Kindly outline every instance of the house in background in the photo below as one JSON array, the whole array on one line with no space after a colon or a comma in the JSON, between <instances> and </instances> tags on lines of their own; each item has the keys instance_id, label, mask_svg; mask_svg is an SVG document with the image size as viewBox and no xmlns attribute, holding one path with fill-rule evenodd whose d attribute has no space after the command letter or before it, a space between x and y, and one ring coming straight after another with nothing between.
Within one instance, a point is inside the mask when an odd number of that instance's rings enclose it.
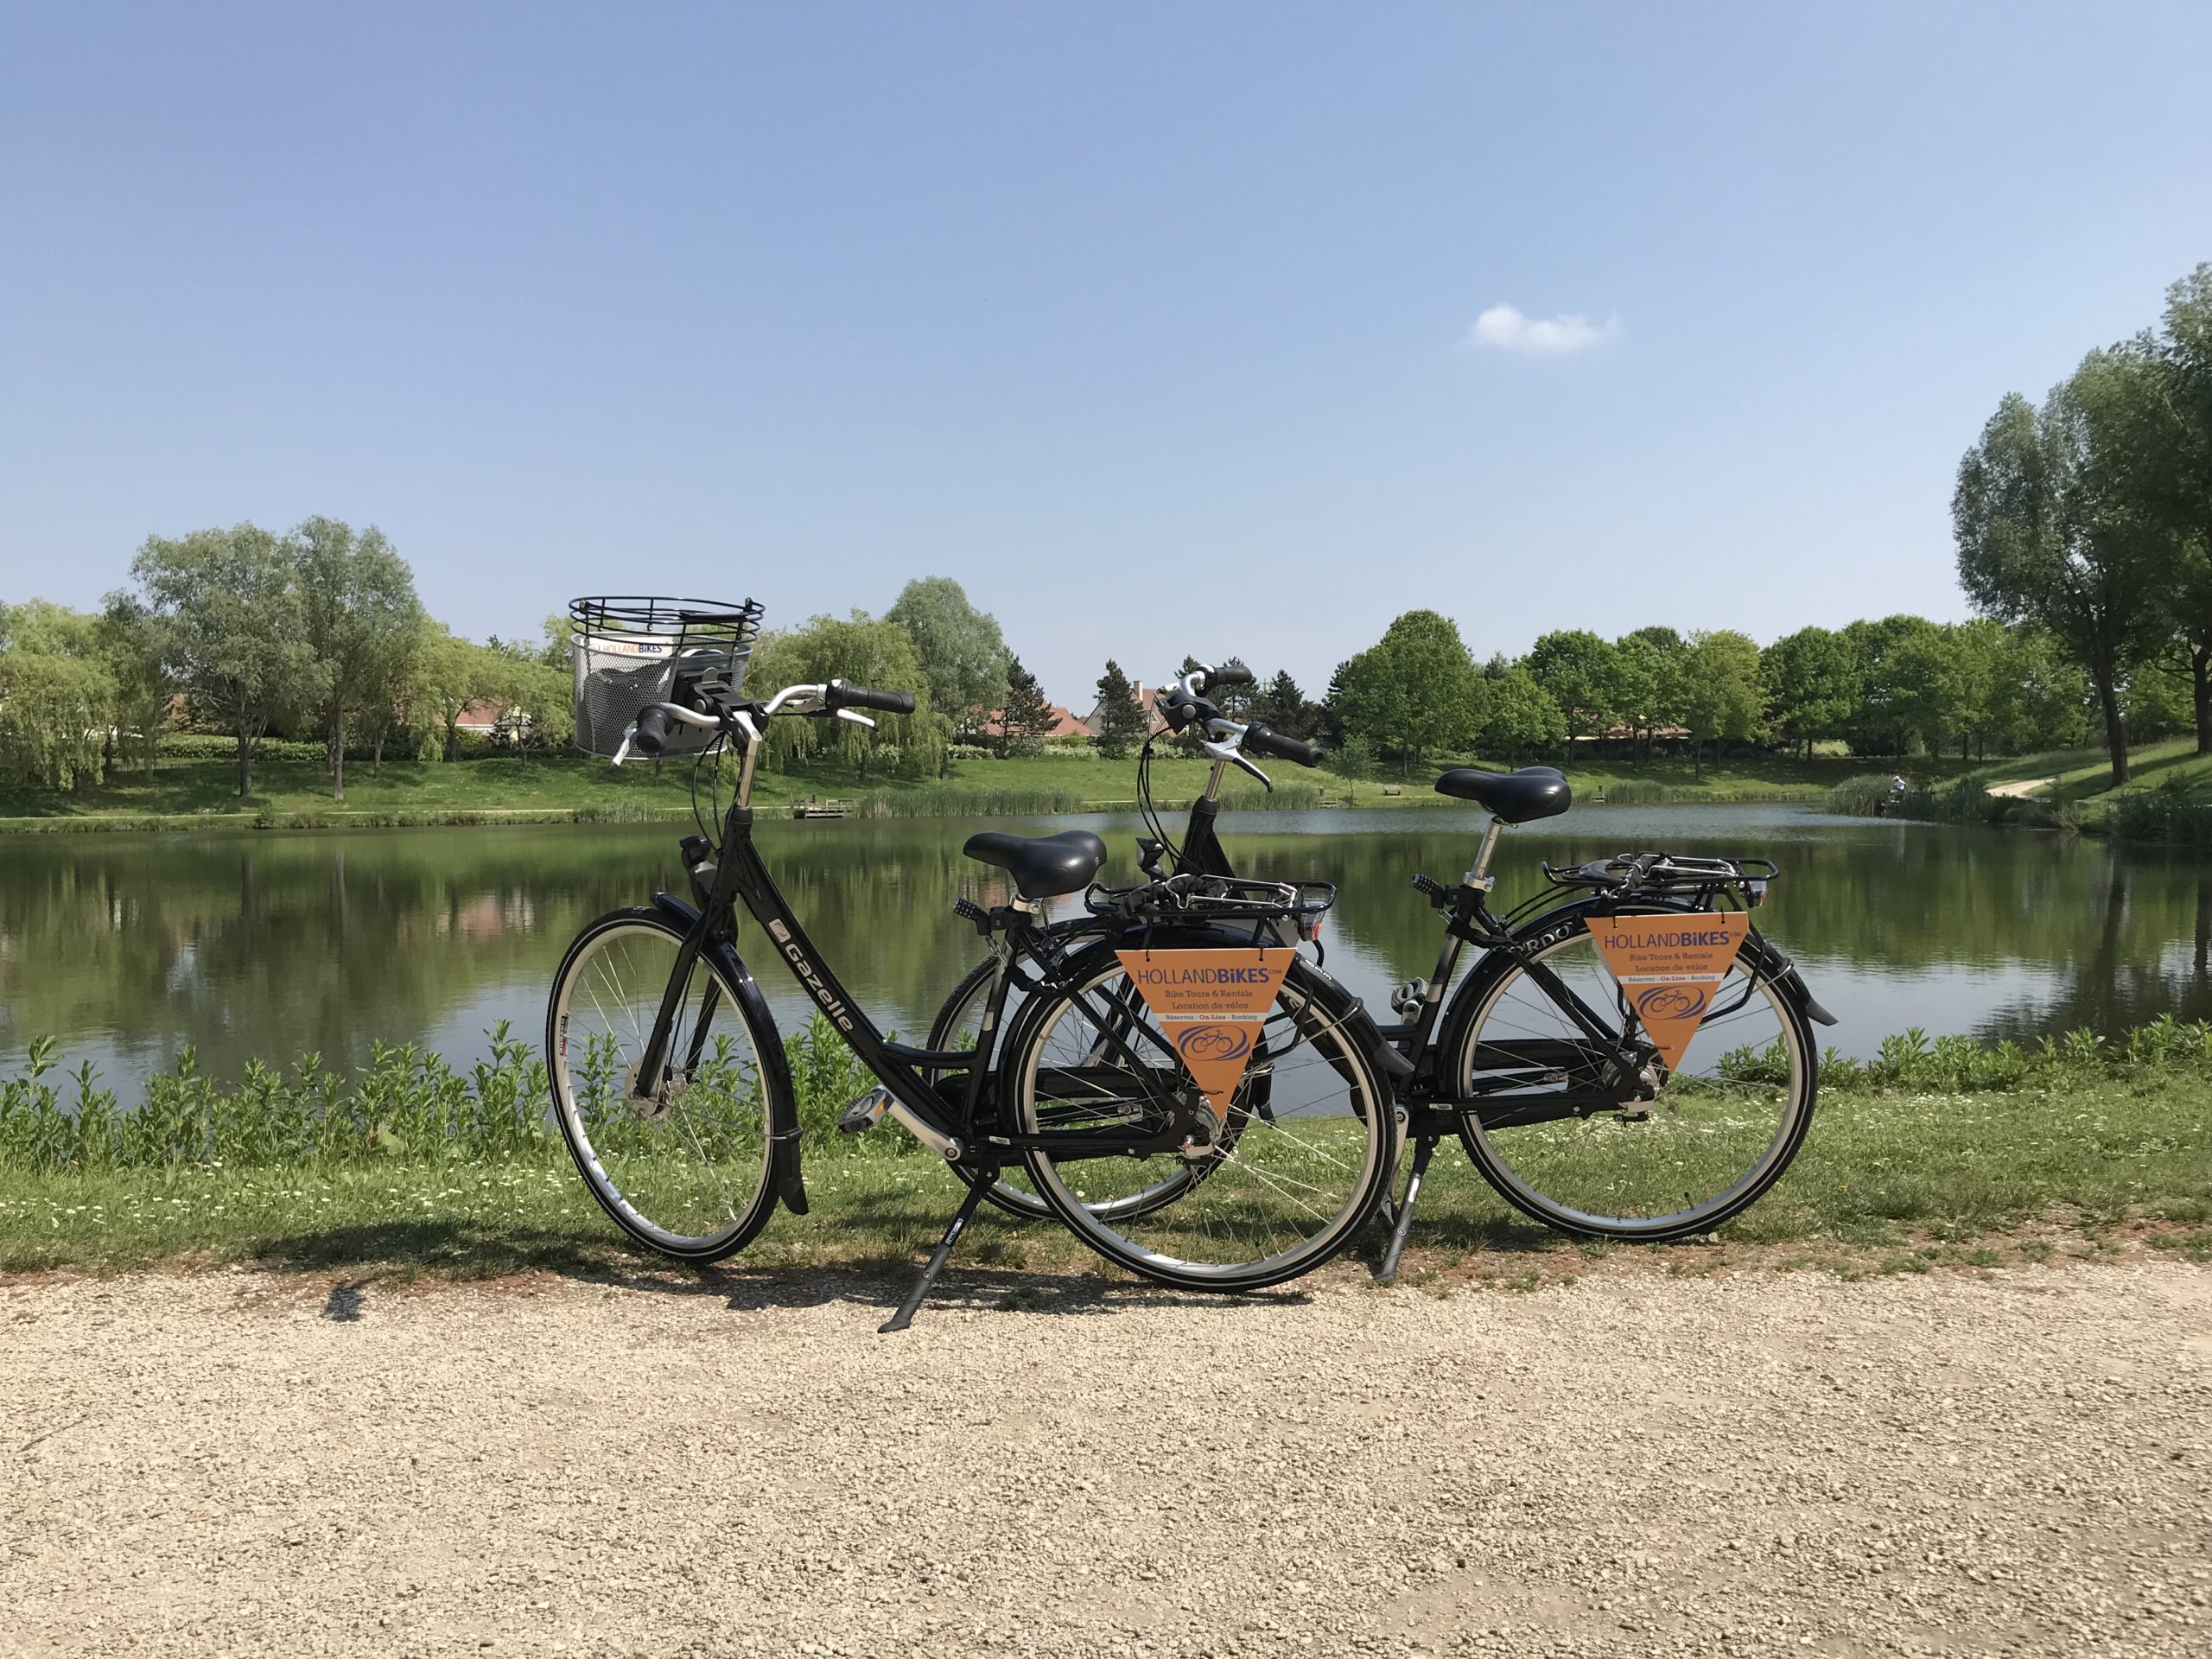
<instances>
[{"instance_id":1,"label":"house in background","mask_svg":"<svg viewBox=\"0 0 2212 1659\"><path fill-rule=\"evenodd\" d=\"M1052 727L1044 735L1047 740L1068 737L1087 737L1095 735L1095 730L1078 719L1064 705L1048 704L1053 721ZM995 713L981 722L979 728L985 737L995 740L1005 736L1001 717Z\"/></svg>"},{"instance_id":2,"label":"house in background","mask_svg":"<svg viewBox=\"0 0 2212 1659\"><path fill-rule=\"evenodd\" d=\"M1159 688L1149 687L1141 681L1135 685L1135 699L1143 712L1148 726L1158 724L1157 702L1160 693ZM1102 700L1094 702L1090 713L1077 721L1084 734L1095 737L1098 733L1099 716L1103 705Z\"/></svg>"}]
</instances>

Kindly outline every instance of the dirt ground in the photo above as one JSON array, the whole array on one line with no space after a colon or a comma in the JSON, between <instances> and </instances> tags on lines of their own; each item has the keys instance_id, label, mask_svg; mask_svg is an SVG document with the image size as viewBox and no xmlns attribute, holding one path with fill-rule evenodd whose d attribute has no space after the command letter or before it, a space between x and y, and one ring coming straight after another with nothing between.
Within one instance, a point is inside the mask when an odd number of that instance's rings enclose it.
<instances>
[{"instance_id":1,"label":"dirt ground","mask_svg":"<svg viewBox=\"0 0 2212 1659\"><path fill-rule=\"evenodd\" d=\"M909 1334L874 1334L896 1286L819 1274L402 1287L228 1271L0 1287L0 1655L1133 1655L2212 1654L2212 1268L2140 1262L1843 1282L1810 1272L1681 1281L1624 1266L1531 1294L1363 1288L1350 1271L1274 1297L1210 1301L1092 1280L956 1272Z\"/></svg>"}]
</instances>

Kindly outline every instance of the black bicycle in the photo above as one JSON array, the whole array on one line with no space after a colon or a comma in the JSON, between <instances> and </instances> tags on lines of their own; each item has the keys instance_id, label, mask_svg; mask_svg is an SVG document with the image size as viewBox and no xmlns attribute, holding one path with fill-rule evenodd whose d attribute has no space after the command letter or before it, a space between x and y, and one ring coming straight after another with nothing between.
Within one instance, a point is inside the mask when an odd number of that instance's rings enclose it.
<instances>
[{"instance_id":1,"label":"black bicycle","mask_svg":"<svg viewBox=\"0 0 2212 1659\"><path fill-rule=\"evenodd\" d=\"M727 744L739 761L734 798L716 827L682 843L693 892L604 915L582 930L556 973L546 1038L556 1120L590 1192L626 1234L664 1255L700 1263L726 1258L756 1236L779 1205L804 1213L800 1123L782 1039L735 942L741 906L880 1084L847 1110L843 1128L861 1129L887 1114L932 1147L968 1185L963 1201L888 1331L904 1327L1000 1173L1018 1164L1035 1199L1103 1256L1159 1282L1213 1292L1254 1290L1311 1270L1342 1248L1383 1201L1397 1160L1399 1118L1381 1074L1389 1053L1360 1001L1281 941L1325 911L1333 890L1182 873L1116 893L1090 932L1074 938L1039 925L1044 900L1090 888L1106 852L1095 834L976 835L964 850L1010 879L1007 904L953 907L991 944L994 962L975 1046L916 1048L889 1040L841 983L780 893L753 838L750 792L769 721L912 714L912 696L835 682L790 686L760 702L737 690L748 643L737 609L656 601L658 620L588 645L594 620L579 613L579 700L608 735L620 695L581 653L612 658L639 705L610 759L690 747L705 760ZM1160 1192L1173 1202L1128 1205L1128 1194Z\"/></svg>"},{"instance_id":2,"label":"black bicycle","mask_svg":"<svg viewBox=\"0 0 2212 1659\"><path fill-rule=\"evenodd\" d=\"M1623 981L1599 947L1616 925L1756 909L1778 871L1770 861L1642 853L1545 873L1548 887L1501 918L1489 910L1490 867L1503 828L1565 813L1573 791L1557 770L1535 766L1504 774L1459 768L1440 777L1438 791L1488 809L1491 818L1469 870L1451 886L1416 874L1413 882L1440 913L1446 932L1433 976L1399 986L1391 1001L1402 1023L1381 1027L1414 1155L1380 1273L1395 1274L1423 1180L1438 1142L1456 1135L1491 1186L1526 1214L1559 1230L1587 1236L1656 1242L1708 1232L1756 1202L1781 1176L1805 1140L1816 1100L1818 1062L1808 1025L1835 1023L1774 944L1747 925L1717 982L1706 986L1693 1029L1646 1016L1653 989ZM1209 695L1251 680L1234 664L1190 671L1159 702L1162 721L1139 755L1140 795L1150 834L1140 843L1143 868L1234 874L1215 832L1220 787L1231 764L1264 779L1244 750L1313 766L1322 758L1309 744L1225 716ZM1214 766L1179 847L1170 842L1150 801L1149 766L1153 741L1185 731L1198 734ZM975 1029L988 964L978 964L936 1018L931 1042ZM1016 1215L1046 1214L1039 1198L1009 1177L994 1183L990 1199ZM1078 938L1096 922L1089 916L1058 924L1064 940ZM1480 954L1446 1000L1470 944ZM1177 1194L1164 1189L1128 1201L1172 1204Z\"/></svg>"}]
</instances>

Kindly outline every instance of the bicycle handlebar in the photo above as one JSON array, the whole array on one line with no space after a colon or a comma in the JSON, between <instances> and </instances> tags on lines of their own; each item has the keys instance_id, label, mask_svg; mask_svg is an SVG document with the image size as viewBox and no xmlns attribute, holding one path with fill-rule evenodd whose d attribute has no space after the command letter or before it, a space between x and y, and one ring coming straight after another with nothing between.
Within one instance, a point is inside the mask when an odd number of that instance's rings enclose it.
<instances>
[{"instance_id":1,"label":"bicycle handlebar","mask_svg":"<svg viewBox=\"0 0 2212 1659\"><path fill-rule=\"evenodd\" d=\"M1319 766L1325 757L1319 748L1287 734L1276 732L1261 721L1252 721L1245 728L1242 741L1243 747L1312 768Z\"/></svg>"},{"instance_id":2,"label":"bicycle handlebar","mask_svg":"<svg viewBox=\"0 0 2212 1659\"><path fill-rule=\"evenodd\" d=\"M1241 662L1233 658L1226 664L1217 668L1205 670L1207 690L1215 690L1252 685L1256 683L1253 671Z\"/></svg>"},{"instance_id":3,"label":"bicycle handlebar","mask_svg":"<svg viewBox=\"0 0 2212 1659\"><path fill-rule=\"evenodd\" d=\"M831 714L846 708L861 708L894 715L909 715L916 711L916 699L909 693L853 685L844 681L832 679L823 690L822 708Z\"/></svg>"},{"instance_id":4,"label":"bicycle handlebar","mask_svg":"<svg viewBox=\"0 0 2212 1659\"><path fill-rule=\"evenodd\" d=\"M649 755L658 755L664 748L669 736L671 721L667 708L653 703L643 709L638 716L633 731L632 741L638 751Z\"/></svg>"}]
</instances>

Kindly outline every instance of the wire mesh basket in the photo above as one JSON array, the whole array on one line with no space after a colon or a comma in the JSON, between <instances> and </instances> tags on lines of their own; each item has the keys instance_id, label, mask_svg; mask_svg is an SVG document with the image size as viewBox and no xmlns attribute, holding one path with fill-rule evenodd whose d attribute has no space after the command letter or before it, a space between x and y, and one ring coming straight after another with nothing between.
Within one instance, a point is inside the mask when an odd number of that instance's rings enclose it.
<instances>
[{"instance_id":1,"label":"wire mesh basket","mask_svg":"<svg viewBox=\"0 0 2212 1659\"><path fill-rule=\"evenodd\" d=\"M598 757L613 757L640 710L653 702L673 702L702 710L735 696L759 629L763 607L749 599L739 604L662 597L615 596L578 598L569 607L575 736L577 748ZM713 742L715 734L678 724L671 731L667 753L696 752Z\"/></svg>"}]
</instances>

